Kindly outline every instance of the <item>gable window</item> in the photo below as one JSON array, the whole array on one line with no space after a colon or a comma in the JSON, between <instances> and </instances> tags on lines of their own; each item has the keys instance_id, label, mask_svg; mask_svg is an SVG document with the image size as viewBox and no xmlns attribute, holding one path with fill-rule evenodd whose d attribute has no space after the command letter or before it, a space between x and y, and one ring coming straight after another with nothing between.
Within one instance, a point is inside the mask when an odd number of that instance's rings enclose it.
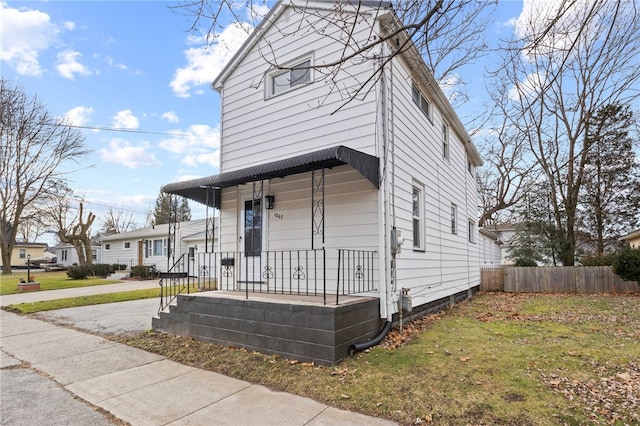
<instances>
[{"instance_id":1,"label":"gable window","mask_svg":"<svg viewBox=\"0 0 640 426\"><path fill-rule=\"evenodd\" d=\"M454 203L451 206L451 223L450 221L451 227L451 233L453 234L457 234L457 227L456 223L457 219L457 207Z\"/></svg>"},{"instance_id":2,"label":"gable window","mask_svg":"<svg viewBox=\"0 0 640 426\"><path fill-rule=\"evenodd\" d=\"M424 204L423 201L423 193L422 186L415 181L412 190L412 205L413 227L413 248L416 250L424 250L424 243L423 209Z\"/></svg>"},{"instance_id":3,"label":"gable window","mask_svg":"<svg viewBox=\"0 0 640 426\"><path fill-rule=\"evenodd\" d=\"M426 117L431 121L431 105L424 96L415 85L416 84L412 84L412 97L413 101L421 110Z\"/></svg>"},{"instance_id":4,"label":"gable window","mask_svg":"<svg viewBox=\"0 0 640 426\"><path fill-rule=\"evenodd\" d=\"M468 225L468 231L469 235L468 238L469 242L474 243L476 242L476 238L475 223L473 220L469 220Z\"/></svg>"},{"instance_id":5,"label":"gable window","mask_svg":"<svg viewBox=\"0 0 640 426\"><path fill-rule=\"evenodd\" d=\"M442 152L443 158L449 160L450 156L449 132L449 128L448 124L443 122L442 127L442 144L443 142L442 148Z\"/></svg>"},{"instance_id":6,"label":"gable window","mask_svg":"<svg viewBox=\"0 0 640 426\"><path fill-rule=\"evenodd\" d=\"M124 242L124 249L130 249L130 242Z\"/></svg>"},{"instance_id":7,"label":"gable window","mask_svg":"<svg viewBox=\"0 0 640 426\"><path fill-rule=\"evenodd\" d=\"M268 96L273 96L290 90L310 82L311 80L311 59L308 57L295 63L282 67L286 69L275 69L270 75L268 81Z\"/></svg>"},{"instance_id":8,"label":"gable window","mask_svg":"<svg viewBox=\"0 0 640 426\"><path fill-rule=\"evenodd\" d=\"M111 244L107 243L105 245L105 250L110 250L110 245Z\"/></svg>"}]
</instances>

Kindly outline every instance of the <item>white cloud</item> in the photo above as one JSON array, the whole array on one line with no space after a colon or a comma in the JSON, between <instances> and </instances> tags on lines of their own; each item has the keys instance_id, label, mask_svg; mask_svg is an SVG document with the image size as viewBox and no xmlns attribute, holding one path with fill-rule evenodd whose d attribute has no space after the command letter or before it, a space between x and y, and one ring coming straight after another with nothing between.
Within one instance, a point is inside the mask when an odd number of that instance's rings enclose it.
<instances>
[{"instance_id":1,"label":"white cloud","mask_svg":"<svg viewBox=\"0 0 640 426\"><path fill-rule=\"evenodd\" d=\"M128 110L123 110L118 112L113 118L113 127L117 128L130 129L137 129L139 125L139 121L137 117L133 115L131 109L126 109Z\"/></svg>"},{"instance_id":2,"label":"white cloud","mask_svg":"<svg viewBox=\"0 0 640 426\"><path fill-rule=\"evenodd\" d=\"M175 136L161 141L159 146L164 149L175 154L183 154L206 153L219 148L220 142L220 132L218 127L214 128L203 124L195 124L184 130L175 130L168 132L176 135Z\"/></svg>"},{"instance_id":3,"label":"white cloud","mask_svg":"<svg viewBox=\"0 0 640 426\"><path fill-rule=\"evenodd\" d=\"M129 168L135 169L142 167L159 167L161 163L150 150L150 146L147 142L134 146L129 142L119 138L115 138L111 140L108 149L103 149L99 150L102 161L122 165Z\"/></svg>"},{"instance_id":4,"label":"white cloud","mask_svg":"<svg viewBox=\"0 0 640 426\"><path fill-rule=\"evenodd\" d=\"M201 164L204 164L213 167L219 167L220 151L216 150L217 151L207 153L195 154L191 154L186 156L181 160L181 164L187 167L194 168Z\"/></svg>"},{"instance_id":5,"label":"white cloud","mask_svg":"<svg viewBox=\"0 0 640 426\"><path fill-rule=\"evenodd\" d=\"M77 106L68 111L65 115L65 119L75 126L83 126L87 124L95 111L92 107L81 106Z\"/></svg>"},{"instance_id":6,"label":"white cloud","mask_svg":"<svg viewBox=\"0 0 640 426\"><path fill-rule=\"evenodd\" d=\"M163 113L161 117L171 123L177 123L179 122L179 118L174 111L170 111Z\"/></svg>"},{"instance_id":7,"label":"white cloud","mask_svg":"<svg viewBox=\"0 0 640 426\"><path fill-rule=\"evenodd\" d=\"M171 88L177 96L187 98L191 96L191 91L197 87L211 84L223 68L247 38L253 27L245 23L234 23L223 29L212 45L207 45L205 38L190 37L187 42L197 45L183 52L188 63L185 67L177 69L170 84Z\"/></svg>"},{"instance_id":8,"label":"white cloud","mask_svg":"<svg viewBox=\"0 0 640 426\"><path fill-rule=\"evenodd\" d=\"M0 3L0 61L6 61L19 74L37 76L41 75L43 71L38 59L40 53L50 47L56 40L59 30L47 14L39 11L24 8L16 9L9 7L4 3Z\"/></svg>"},{"instance_id":9,"label":"white cloud","mask_svg":"<svg viewBox=\"0 0 640 426\"><path fill-rule=\"evenodd\" d=\"M76 24L74 22L70 21L65 21L63 25L66 30L72 31L76 28Z\"/></svg>"},{"instance_id":10,"label":"white cloud","mask_svg":"<svg viewBox=\"0 0 640 426\"><path fill-rule=\"evenodd\" d=\"M109 65L116 68L123 70L127 70L128 68L125 64L119 63L115 61L112 57L108 56L105 58L105 62Z\"/></svg>"},{"instance_id":11,"label":"white cloud","mask_svg":"<svg viewBox=\"0 0 640 426\"><path fill-rule=\"evenodd\" d=\"M93 73L77 60L82 56L80 52L71 51L59 52L57 56L57 63L56 68L61 76L74 81L76 74L83 76L87 76Z\"/></svg>"}]
</instances>

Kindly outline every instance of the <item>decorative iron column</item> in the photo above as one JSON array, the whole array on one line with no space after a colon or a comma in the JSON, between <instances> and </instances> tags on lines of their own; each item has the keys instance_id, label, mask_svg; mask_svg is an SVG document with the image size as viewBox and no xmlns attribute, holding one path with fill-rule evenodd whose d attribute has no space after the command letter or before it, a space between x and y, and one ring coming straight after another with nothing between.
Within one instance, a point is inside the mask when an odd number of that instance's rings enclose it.
<instances>
[{"instance_id":1,"label":"decorative iron column","mask_svg":"<svg viewBox=\"0 0 640 426\"><path fill-rule=\"evenodd\" d=\"M311 246L312 250L315 249L315 240L317 235L320 235L322 239L322 247L324 247L325 238L325 168L323 167L319 176L316 170L312 170L312 192L311 196L312 202L312 224Z\"/></svg>"},{"instance_id":2,"label":"decorative iron column","mask_svg":"<svg viewBox=\"0 0 640 426\"><path fill-rule=\"evenodd\" d=\"M215 239L215 194L216 188L214 187L208 186L204 187L206 192L205 195L206 210L205 231L205 253L210 253L215 251L214 243ZM209 242L211 242L211 247L209 250ZM211 215L210 212L210 207L212 207L211 210Z\"/></svg>"}]
</instances>

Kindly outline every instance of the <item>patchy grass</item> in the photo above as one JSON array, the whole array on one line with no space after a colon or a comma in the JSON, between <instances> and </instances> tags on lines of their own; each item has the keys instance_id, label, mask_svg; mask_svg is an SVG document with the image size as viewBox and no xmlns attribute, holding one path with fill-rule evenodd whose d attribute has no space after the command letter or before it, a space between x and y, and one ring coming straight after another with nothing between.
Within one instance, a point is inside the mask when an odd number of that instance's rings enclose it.
<instances>
[{"instance_id":1,"label":"patchy grass","mask_svg":"<svg viewBox=\"0 0 640 426\"><path fill-rule=\"evenodd\" d=\"M478 424L510 425L589 424L640 424L640 297L636 295L604 295L592 296L481 294L475 298L441 313L424 317L407 325L402 331L393 330L382 345L346 360L336 367L321 367L239 349L228 348L153 332L117 339L126 344L163 355L173 360L315 399L337 407L393 420L405 425L423 423L439 425Z\"/></svg>"},{"instance_id":2,"label":"patchy grass","mask_svg":"<svg viewBox=\"0 0 640 426\"><path fill-rule=\"evenodd\" d=\"M159 297L159 288L135 290L122 292L83 296L68 298L57 299L48 301L43 301L10 305L5 308L5 310L26 314L44 311L67 308L84 306L119 302Z\"/></svg>"},{"instance_id":3,"label":"patchy grass","mask_svg":"<svg viewBox=\"0 0 640 426\"><path fill-rule=\"evenodd\" d=\"M66 275L66 271L45 272L41 270L36 271L32 270L31 274L40 285L40 291L100 285L110 284L120 282L116 280L109 280L99 277L92 277L82 280L72 280ZM0 295L5 295L19 293L18 286L21 279L27 280L27 270L23 271L0 275Z\"/></svg>"}]
</instances>

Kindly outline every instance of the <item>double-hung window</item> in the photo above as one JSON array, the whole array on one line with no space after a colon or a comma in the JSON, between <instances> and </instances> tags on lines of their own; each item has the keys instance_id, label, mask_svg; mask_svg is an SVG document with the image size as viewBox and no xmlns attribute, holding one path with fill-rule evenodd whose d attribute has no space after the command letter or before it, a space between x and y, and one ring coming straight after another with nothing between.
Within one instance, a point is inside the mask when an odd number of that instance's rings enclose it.
<instances>
[{"instance_id":1,"label":"double-hung window","mask_svg":"<svg viewBox=\"0 0 640 426\"><path fill-rule=\"evenodd\" d=\"M476 228L475 223L473 220L469 220L468 225L468 238L469 242L474 243L476 242Z\"/></svg>"},{"instance_id":2,"label":"double-hung window","mask_svg":"<svg viewBox=\"0 0 640 426\"><path fill-rule=\"evenodd\" d=\"M312 65L310 56L271 72L268 79L268 97L276 95L293 89L297 87L311 82L311 67Z\"/></svg>"},{"instance_id":3,"label":"double-hung window","mask_svg":"<svg viewBox=\"0 0 640 426\"><path fill-rule=\"evenodd\" d=\"M416 86L415 84L412 84L412 97L413 101L420 109L427 118L431 121L431 106L427 99L424 96Z\"/></svg>"},{"instance_id":4,"label":"double-hung window","mask_svg":"<svg viewBox=\"0 0 640 426\"><path fill-rule=\"evenodd\" d=\"M447 123L443 122L442 125L442 152L443 158L449 160L450 156L450 152L449 131L449 127Z\"/></svg>"},{"instance_id":5,"label":"double-hung window","mask_svg":"<svg viewBox=\"0 0 640 426\"><path fill-rule=\"evenodd\" d=\"M450 223L451 227L451 233L453 234L457 234L457 207L454 203L451 206L451 219Z\"/></svg>"},{"instance_id":6,"label":"double-hung window","mask_svg":"<svg viewBox=\"0 0 640 426\"><path fill-rule=\"evenodd\" d=\"M423 193L422 185L414 182L412 189L412 206L413 228L413 246L414 250L424 250L425 245L424 242L424 227L423 214L424 210Z\"/></svg>"}]
</instances>

